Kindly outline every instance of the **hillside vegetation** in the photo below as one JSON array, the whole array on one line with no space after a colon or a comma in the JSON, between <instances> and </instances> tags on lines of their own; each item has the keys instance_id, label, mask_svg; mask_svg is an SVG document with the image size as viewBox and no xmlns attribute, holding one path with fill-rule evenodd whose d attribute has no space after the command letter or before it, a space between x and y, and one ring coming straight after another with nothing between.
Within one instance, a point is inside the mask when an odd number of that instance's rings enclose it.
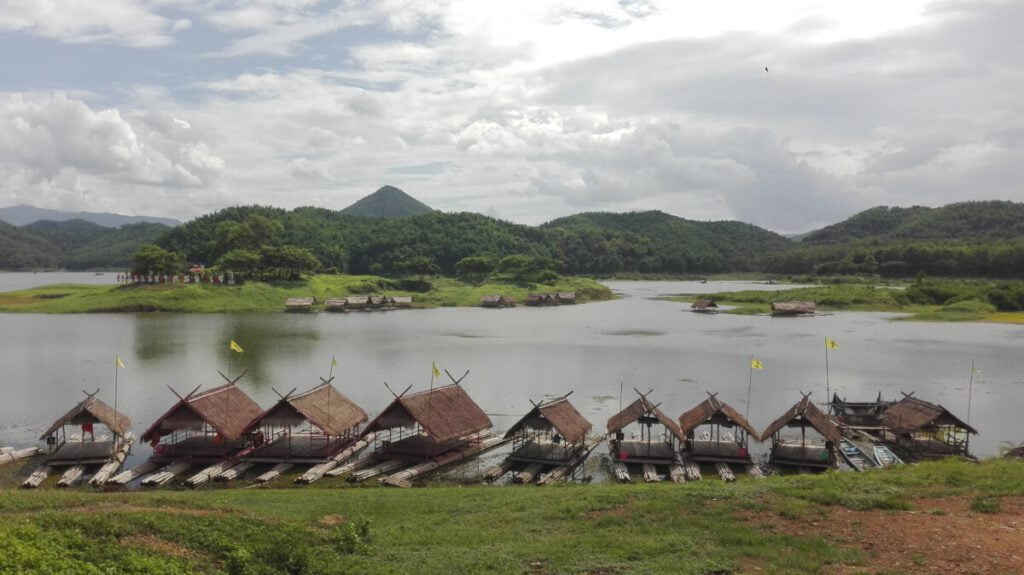
<instances>
[{"instance_id":1,"label":"hillside vegetation","mask_svg":"<svg viewBox=\"0 0 1024 575\"><path fill-rule=\"evenodd\" d=\"M40 221L18 228L0 221L0 269L8 270L65 268L71 270L129 268L132 264L132 257L141 245L155 241L171 228L161 224L149 223L126 224L118 228L105 227L79 219L58 222L52 221Z\"/></svg>"},{"instance_id":2,"label":"hillside vegetation","mask_svg":"<svg viewBox=\"0 0 1024 575\"><path fill-rule=\"evenodd\" d=\"M383 186L374 193L364 197L342 210L341 213L352 216L379 218L398 218L432 212L433 209L397 188L392 186Z\"/></svg>"}]
</instances>

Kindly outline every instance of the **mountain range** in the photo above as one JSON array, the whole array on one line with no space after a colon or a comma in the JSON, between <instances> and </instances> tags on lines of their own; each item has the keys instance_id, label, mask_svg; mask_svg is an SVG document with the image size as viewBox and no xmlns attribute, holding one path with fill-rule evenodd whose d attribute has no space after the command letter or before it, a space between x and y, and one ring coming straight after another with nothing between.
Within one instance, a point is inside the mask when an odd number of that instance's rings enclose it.
<instances>
[{"instance_id":1,"label":"mountain range","mask_svg":"<svg viewBox=\"0 0 1024 575\"><path fill-rule=\"evenodd\" d=\"M875 207L829 226L808 233L795 240L750 224L734 221L700 222L657 211L622 213L582 213L553 220L540 226L518 225L475 213L441 213L396 188L385 186L340 211L306 206L292 210L258 206L229 207L173 227L155 223L136 223L113 228L78 219L63 221L39 221L18 227L0 223L0 269L126 267L141 243L155 243L184 255L188 261L212 264L233 245L292 245L309 249L324 267L352 273L397 273L412 257L432 260L443 273L455 274L457 261L469 256L537 255L560 261L564 272L572 274L765 272L774 273L878 273L902 276L920 271L950 275L1024 275L1024 204L1000 201L958 203L940 207Z\"/></svg>"},{"instance_id":2,"label":"mountain range","mask_svg":"<svg viewBox=\"0 0 1024 575\"><path fill-rule=\"evenodd\" d=\"M147 216L131 216L112 213L78 212L66 212L36 207L24 204L0 208L0 220L15 226L23 226L39 221L54 221L58 222L77 219L82 220L106 227L119 227L126 224L145 223L154 223L169 226L179 225L181 221L171 218Z\"/></svg>"}]
</instances>

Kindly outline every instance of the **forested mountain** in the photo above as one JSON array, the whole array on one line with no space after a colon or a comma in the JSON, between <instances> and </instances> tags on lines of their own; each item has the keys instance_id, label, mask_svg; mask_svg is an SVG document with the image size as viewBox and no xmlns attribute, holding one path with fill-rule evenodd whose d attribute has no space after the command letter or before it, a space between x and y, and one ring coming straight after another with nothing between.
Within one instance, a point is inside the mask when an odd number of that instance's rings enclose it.
<instances>
[{"instance_id":1,"label":"forested mountain","mask_svg":"<svg viewBox=\"0 0 1024 575\"><path fill-rule=\"evenodd\" d=\"M891 241L896 240L935 240L964 242L979 241L1011 241L1024 236L1024 204L1006 201L978 201L951 204L935 208L917 206L908 208L890 207L878 207L863 211L846 220L806 234L802 239L803 244L832 244L865 240Z\"/></svg>"},{"instance_id":2,"label":"forested mountain","mask_svg":"<svg viewBox=\"0 0 1024 575\"><path fill-rule=\"evenodd\" d=\"M125 268L131 266L133 253L143 244L153 242L171 228L160 224L148 223L127 224L118 228L106 227L82 220L69 220L60 222L41 221L19 228L0 222L0 269L66 268L70 269Z\"/></svg>"},{"instance_id":3,"label":"forested mountain","mask_svg":"<svg viewBox=\"0 0 1024 575\"><path fill-rule=\"evenodd\" d=\"M372 194L364 197L342 210L343 214L353 216L379 218L398 218L432 212L433 209L412 197L400 189L389 185L385 185Z\"/></svg>"},{"instance_id":4,"label":"forested mountain","mask_svg":"<svg viewBox=\"0 0 1024 575\"><path fill-rule=\"evenodd\" d=\"M158 243L165 249L182 254L191 262L213 264L230 251L241 248L255 254L263 245L294 246L310 250L323 266L353 273L395 273L417 258L428 258L443 273L455 273L458 261L471 256L488 256L498 259L512 255L528 255L554 259L561 263L562 272L570 274L604 274L622 272L674 273L756 270L754 254L787 246L791 242L771 232L738 222L693 222L659 212L620 214L585 214L557 220L541 227L519 225L472 213L427 213L398 219L362 218L311 206L290 211L267 207L250 206L227 209L193 220L168 232Z\"/></svg>"},{"instance_id":5,"label":"forested mountain","mask_svg":"<svg viewBox=\"0 0 1024 575\"><path fill-rule=\"evenodd\" d=\"M65 212L26 205L18 205L0 208L0 220L15 226L24 226L41 220L54 221L66 221L76 219L85 220L106 227L119 227L127 224L142 223L158 223L169 226L179 225L179 221L174 219L150 216L132 216L110 213L80 212Z\"/></svg>"}]
</instances>

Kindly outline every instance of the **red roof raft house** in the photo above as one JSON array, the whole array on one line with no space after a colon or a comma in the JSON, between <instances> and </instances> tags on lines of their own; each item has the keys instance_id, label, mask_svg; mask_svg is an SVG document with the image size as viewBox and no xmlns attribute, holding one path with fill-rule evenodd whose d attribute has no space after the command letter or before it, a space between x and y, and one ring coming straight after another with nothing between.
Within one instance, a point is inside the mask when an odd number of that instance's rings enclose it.
<instances>
[{"instance_id":1,"label":"red roof raft house","mask_svg":"<svg viewBox=\"0 0 1024 575\"><path fill-rule=\"evenodd\" d=\"M264 411L236 385L241 376L223 385L200 393L198 386L184 397L171 389L180 400L153 423L149 429L141 435L141 440L153 446L153 456L144 463L113 478L111 482L124 484L156 470L141 481L146 486L163 485L197 464L223 464L230 461L249 444L243 433L248 425Z\"/></svg>"},{"instance_id":2,"label":"red roof raft house","mask_svg":"<svg viewBox=\"0 0 1024 575\"><path fill-rule=\"evenodd\" d=\"M86 393L86 398L54 422L39 438L47 443L49 452L45 462L23 482L22 487L33 488L42 483L55 468L66 468L57 486L66 487L78 483L89 470L95 471L90 482L94 485L102 485L116 472L128 454L133 438L129 430L131 423L130 419L95 397L98 391L91 394ZM68 436L68 427L72 428L73 434Z\"/></svg>"},{"instance_id":3,"label":"red roof raft house","mask_svg":"<svg viewBox=\"0 0 1024 575\"><path fill-rule=\"evenodd\" d=\"M600 435L589 435L593 425L580 414L567 398L571 393L564 396L536 403L531 401L533 408L506 432L505 438L512 440L512 452L499 464L484 474L487 480L496 480L510 471L513 475L513 481L520 483L552 484L572 477L589 455L605 438Z\"/></svg>"},{"instance_id":4,"label":"red roof raft house","mask_svg":"<svg viewBox=\"0 0 1024 575\"><path fill-rule=\"evenodd\" d=\"M971 457L968 448L971 434L978 434L977 430L954 415L942 406L919 399L910 394L904 394L904 398L888 408L882 416L883 440L905 459L912 461L935 459L953 456Z\"/></svg>"},{"instance_id":5,"label":"red roof raft house","mask_svg":"<svg viewBox=\"0 0 1024 575\"><path fill-rule=\"evenodd\" d=\"M458 383L462 381L452 378L452 384L417 393L406 395L409 387L364 428L364 436L375 433L376 445L373 455L354 464L335 470L338 474L351 470L350 481L360 481L380 476L379 483L402 487L411 487L414 481L447 466L468 460L510 441L489 431L492 426L491 420Z\"/></svg>"},{"instance_id":6,"label":"red roof raft house","mask_svg":"<svg viewBox=\"0 0 1024 575\"><path fill-rule=\"evenodd\" d=\"M761 470L752 460L749 450L749 438L759 441L761 436L740 413L732 407L718 399L716 394L708 393L709 397L692 409L682 414L679 419L680 431L685 437L683 452L683 461L713 465L719 476L726 481L735 481L735 475L731 466L738 466L754 477L763 477Z\"/></svg>"},{"instance_id":7,"label":"red roof raft house","mask_svg":"<svg viewBox=\"0 0 1024 575\"><path fill-rule=\"evenodd\" d=\"M298 482L311 483L323 477L327 472L355 456L370 444L361 435L360 427L368 420L367 412L332 386L332 377L311 390L296 395L294 389L286 395L279 395L279 401L251 422L242 433L252 440L253 449L242 457L241 470L236 469L226 480L257 464L273 464L272 468L255 479L262 483L272 481L294 465L313 464L312 468L298 478Z\"/></svg>"},{"instance_id":8,"label":"red roof raft house","mask_svg":"<svg viewBox=\"0 0 1024 575\"><path fill-rule=\"evenodd\" d=\"M627 482L631 480L630 471L640 471L647 482L661 481L665 476L676 482L686 481L686 475L680 455L680 446L684 439L677 424L648 399L651 392L644 394L635 389L640 398L609 419L607 429L614 472L617 480Z\"/></svg>"},{"instance_id":9,"label":"red roof raft house","mask_svg":"<svg viewBox=\"0 0 1024 575\"><path fill-rule=\"evenodd\" d=\"M804 470L822 470L838 467L837 448L842 441L841 431L828 416L810 401L809 394L804 394L801 400L775 421L761 434L760 441L765 441L770 437L772 441L769 463L774 467ZM800 429L800 437L783 436L784 430Z\"/></svg>"}]
</instances>

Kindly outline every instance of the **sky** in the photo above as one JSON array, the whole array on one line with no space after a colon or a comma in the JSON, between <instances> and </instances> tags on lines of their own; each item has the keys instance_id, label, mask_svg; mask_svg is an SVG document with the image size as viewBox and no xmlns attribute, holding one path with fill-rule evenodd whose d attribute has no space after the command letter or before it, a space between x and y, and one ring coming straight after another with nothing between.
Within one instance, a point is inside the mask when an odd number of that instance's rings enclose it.
<instances>
[{"instance_id":1,"label":"sky","mask_svg":"<svg viewBox=\"0 0 1024 575\"><path fill-rule=\"evenodd\" d=\"M386 184L397 186L438 210L477 212L531 226L580 211L660 210L694 220L738 219L784 233L799 233L838 221L871 206L941 205L959 201L998 199L1024 201L1024 44L1019 39L1024 2L993 1L635 0L369 0L0 0L0 206L25 203L47 208L191 218L234 204L342 208Z\"/></svg>"}]
</instances>

